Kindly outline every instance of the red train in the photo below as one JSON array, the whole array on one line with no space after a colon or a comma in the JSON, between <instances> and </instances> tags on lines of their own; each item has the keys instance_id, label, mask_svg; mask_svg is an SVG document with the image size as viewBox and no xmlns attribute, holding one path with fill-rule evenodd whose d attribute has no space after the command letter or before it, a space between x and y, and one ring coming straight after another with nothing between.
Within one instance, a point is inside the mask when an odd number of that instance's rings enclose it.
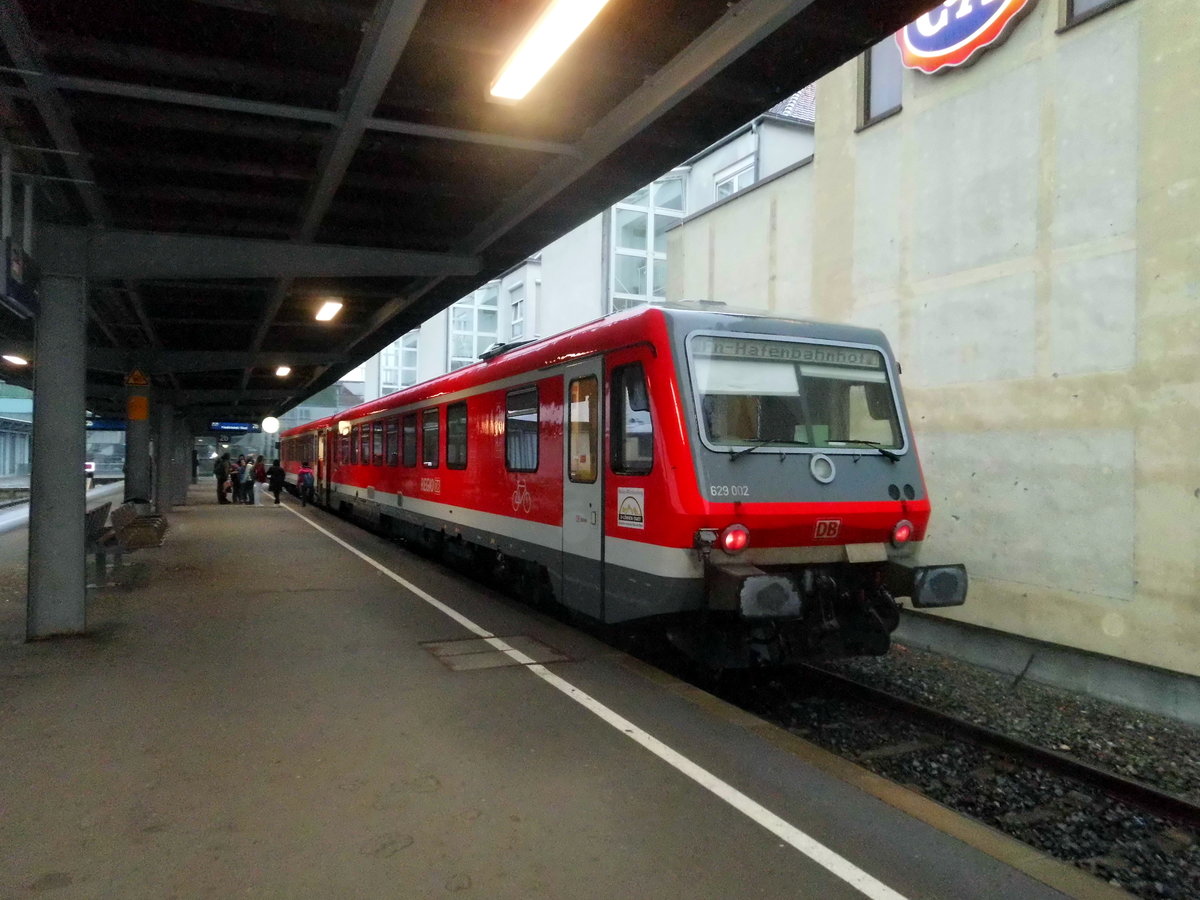
<instances>
[{"instance_id":1,"label":"red train","mask_svg":"<svg viewBox=\"0 0 1200 900\"><path fill-rule=\"evenodd\" d=\"M317 503L431 548L507 573L528 593L548 593L568 608L599 622L661 626L678 646L718 667L773 665L825 656L886 652L899 618L896 596L908 596L917 608L963 604L968 580L962 565L922 566L915 562L931 510L897 378L899 370L883 333L863 328L697 310L648 307L611 316L543 340L494 348L477 364L283 433L281 447L290 482L304 460L315 468Z\"/></svg>"}]
</instances>

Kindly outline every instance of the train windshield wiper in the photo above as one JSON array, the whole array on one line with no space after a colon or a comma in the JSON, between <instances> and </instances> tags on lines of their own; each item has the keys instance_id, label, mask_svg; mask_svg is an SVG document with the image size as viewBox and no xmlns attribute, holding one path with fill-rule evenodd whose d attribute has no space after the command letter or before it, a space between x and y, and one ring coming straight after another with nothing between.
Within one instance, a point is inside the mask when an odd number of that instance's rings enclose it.
<instances>
[{"instance_id":1,"label":"train windshield wiper","mask_svg":"<svg viewBox=\"0 0 1200 900\"><path fill-rule=\"evenodd\" d=\"M776 444L789 445L796 446L796 442L791 440L771 439L753 439L748 446L735 451L730 451L731 454L730 459L736 459L744 455L760 448Z\"/></svg>"},{"instance_id":2,"label":"train windshield wiper","mask_svg":"<svg viewBox=\"0 0 1200 900\"><path fill-rule=\"evenodd\" d=\"M845 439L828 442L831 444L853 444L866 445L874 448L882 455L894 463L900 460L900 455L885 447L880 443L875 441L860 439Z\"/></svg>"}]
</instances>

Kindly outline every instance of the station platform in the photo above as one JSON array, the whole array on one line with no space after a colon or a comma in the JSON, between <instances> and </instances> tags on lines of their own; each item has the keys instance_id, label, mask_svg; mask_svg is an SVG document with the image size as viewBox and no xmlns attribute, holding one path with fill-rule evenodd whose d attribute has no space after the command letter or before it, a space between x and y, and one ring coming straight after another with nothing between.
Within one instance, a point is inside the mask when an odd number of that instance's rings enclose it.
<instances>
[{"instance_id":1,"label":"station platform","mask_svg":"<svg viewBox=\"0 0 1200 900\"><path fill-rule=\"evenodd\" d=\"M23 642L24 597L18 588L22 531L0 536L0 897L433 897L457 894L494 898L928 898L1121 896L1108 886L812 747L559 622L322 511L287 500L280 506L218 506L204 482L172 514L166 544L130 555L114 586L99 589L90 601L88 637L31 644Z\"/></svg>"}]
</instances>

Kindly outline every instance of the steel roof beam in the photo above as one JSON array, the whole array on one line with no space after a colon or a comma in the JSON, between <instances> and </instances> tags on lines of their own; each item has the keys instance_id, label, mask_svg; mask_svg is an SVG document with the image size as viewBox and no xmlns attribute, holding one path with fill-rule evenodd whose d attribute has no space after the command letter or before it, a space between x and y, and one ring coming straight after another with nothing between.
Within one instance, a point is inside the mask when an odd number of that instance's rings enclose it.
<instances>
[{"instance_id":1,"label":"steel roof beam","mask_svg":"<svg viewBox=\"0 0 1200 900\"><path fill-rule=\"evenodd\" d=\"M59 89L267 117L315 123L336 127L342 126L341 114L335 111L136 84L48 73L40 77ZM576 148L570 144L372 117L368 115L363 120L364 129L496 146L566 156L578 155Z\"/></svg>"},{"instance_id":2,"label":"steel roof beam","mask_svg":"<svg viewBox=\"0 0 1200 900\"><path fill-rule=\"evenodd\" d=\"M148 375L172 373L234 371L256 368L271 369L286 365L294 368L300 366L327 365L337 361L336 351L324 352L299 351L291 352L266 351L255 353L245 351L159 350L154 349L126 350L115 348L88 347L87 352L88 366L90 370L125 374L136 368Z\"/></svg>"},{"instance_id":3,"label":"steel roof beam","mask_svg":"<svg viewBox=\"0 0 1200 900\"><path fill-rule=\"evenodd\" d=\"M45 272L77 272L95 279L152 278L191 279L333 277L385 277L439 275L476 275L482 265L477 257L366 247L317 244L300 245L293 242L148 232L104 231L46 226L39 231L39 262ZM78 256L79 241L85 242L82 259Z\"/></svg>"}]
</instances>

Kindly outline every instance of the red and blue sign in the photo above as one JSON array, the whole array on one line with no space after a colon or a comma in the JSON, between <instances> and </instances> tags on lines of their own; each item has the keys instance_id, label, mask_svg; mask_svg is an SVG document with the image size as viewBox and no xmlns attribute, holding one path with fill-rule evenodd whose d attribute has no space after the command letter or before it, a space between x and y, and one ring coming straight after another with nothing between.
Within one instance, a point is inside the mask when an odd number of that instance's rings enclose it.
<instances>
[{"instance_id":1,"label":"red and blue sign","mask_svg":"<svg viewBox=\"0 0 1200 900\"><path fill-rule=\"evenodd\" d=\"M904 66L932 74L944 68L965 65L977 53L1005 37L1010 27L1035 4L1037 0L946 0L896 34Z\"/></svg>"}]
</instances>

